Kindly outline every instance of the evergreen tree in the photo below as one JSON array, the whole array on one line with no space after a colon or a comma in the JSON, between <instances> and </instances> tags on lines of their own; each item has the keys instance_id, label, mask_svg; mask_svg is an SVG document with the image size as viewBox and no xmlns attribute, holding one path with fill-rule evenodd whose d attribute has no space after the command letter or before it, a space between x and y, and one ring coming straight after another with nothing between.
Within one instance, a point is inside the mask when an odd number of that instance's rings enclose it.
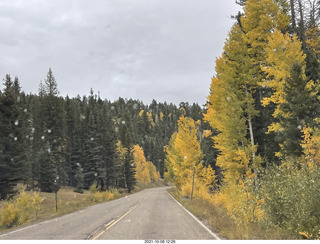
<instances>
[{"instance_id":1,"label":"evergreen tree","mask_svg":"<svg viewBox=\"0 0 320 244\"><path fill-rule=\"evenodd\" d=\"M316 108L316 104L314 104L314 100L312 95L312 91L307 79L303 77L303 70L301 66L297 61L292 66L291 70L290 75L286 80L284 88L286 103L281 104L280 108L283 112L283 115L280 116L280 123L283 129L279 136L283 146L284 156L289 157L297 157L302 155L303 151L301 146L303 138L302 139L303 134L302 129L304 127L313 127L314 123L313 119L314 112Z\"/></svg>"},{"instance_id":2,"label":"evergreen tree","mask_svg":"<svg viewBox=\"0 0 320 244\"><path fill-rule=\"evenodd\" d=\"M25 169L26 150L25 137L23 123L26 123L22 119L22 111L20 105L20 89L17 77L13 83L10 76L11 75L6 75L3 92L0 97L0 199L6 198L8 194L12 194L14 186L20 181L25 179L23 170Z\"/></svg>"},{"instance_id":3,"label":"evergreen tree","mask_svg":"<svg viewBox=\"0 0 320 244\"><path fill-rule=\"evenodd\" d=\"M47 162L43 161L43 155L40 156L41 159L40 176L39 180L41 191L51 191L49 185L54 184L57 180L62 183L66 183L67 179L66 171L64 161L64 150L66 142L65 139L65 126L63 102L58 96L59 92L57 87L57 83L50 68L43 86L41 86L40 95L42 95L42 103L40 107L42 122L40 134L42 142L41 148L43 152L47 151L49 159Z\"/></svg>"}]
</instances>

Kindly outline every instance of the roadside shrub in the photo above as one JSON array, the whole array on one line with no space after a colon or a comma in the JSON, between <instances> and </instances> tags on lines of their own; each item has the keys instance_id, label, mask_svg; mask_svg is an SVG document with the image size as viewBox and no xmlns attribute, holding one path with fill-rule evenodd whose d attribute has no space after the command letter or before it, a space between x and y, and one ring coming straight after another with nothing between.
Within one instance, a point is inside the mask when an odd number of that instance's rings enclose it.
<instances>
[{"instance_id":1,"label":"roadside shrub","mask_svg":"<svg viewBox=\"0 0 320 244\"><path fill-rule=\"evenodd\" d=\"M89 190L91 194L94 194L98 192L97 185L97 183L95 182L90 186Z\"/></svg>"},{"instance_id":2,"label":"roadside shrub","mask_svg":"<svg viewBox=\"0 0 320 244\"><path fill-rule=\"evenodd\" d=\"M0 226L3 226L9 228L19 223L19 209L13 203L7 202L4 207L0 213Z\"/></svg>"},{"instance_id":3,"label":"roadside shrub","mask_svg":"<svg viewBox=\"0 0 320 244\"><path fill-rule=\"evenodd\" d=\"M254 193L252 182L248 181L239 180L239 182L231 181L225 184L221 187L220 192L216 193L212 200L212 203L222 206L227 210L228 214L235 222L237 226L243 228L244 234L248 238L249 232L248 234L250 223L259 223L264 219L265 215L263 208L265 203L263 199L259 199L259 197Z\"/></svg>"},{"instance_id":4,"label":"roadside shrub","mask_svg":"<svg viewBox=\"0 0 320 244\"><path fill-rule=\"evenodd\" d=\"M77 188L76 188L75 187L74 192L82 194L85 192L81 189Z\"/></svg>"},{"instance_id":5,"label":"roadside shrub","mask_svg":"<svg viewBox=\"0 0 320 244\"><path fill-rule=\"evenodd\" d=\"M298 166L288 163L280 167L270 167L267 171L263 181L262 195L265 196L266 208L266 212L269 220L274 224L291 232L309 239L320 239L320 232L319 234L320 227L320 168L315 168L311 170L306 166Z\"/></svg>"},{"instance_id":6,"label":"roadside shrub","mask_svg":"<svg viewBox=\"0 0 320 244\"><path fill-rule=\"evenodd\" d=\"M114 194L109 191L105 191L104 193L103 191L103 197L104 201L106 201L110 200L114 198Z\"/></svg>"},{"instance_id":7,"label":"roadside shrub","mask_svg":"<svg viewBox=\"0 0 320 244\"><path fill-rule=\"evenodd\" d=\"M108 191L100 192L98 191L92 194L91 195L91 200L94 202L100 203L103 202L110 200L114 198L114 194L112 192Z\"/></svg>"},{"instance_id":8,"label":"roadside shrub","mask_svg":"<svg viewBox=\"0 0 320 244\"><path fill-rule=\"evenodd\" d=\"M115 189L111 189L110 191L113 195L113 198L118 198L120 195L119 191L117 190L119 189L113 188Z\"/></svg>"},{"instance_id":9,"label":"roadside shrub","mask_svg":"<svg viewBox=\"0 0 320 244\"><path fill-rule=\"evenodd\" d=\"M34 192L30 192L26 193L26 192L22 190L14 201L8 202L5 205L5 206L0 213L0 226L4 226L9 228L13 226L18 224L22 224L30 220L33 216L36 217L41 208L42 200L38 193Z\"/></svg>"}]
</instances>

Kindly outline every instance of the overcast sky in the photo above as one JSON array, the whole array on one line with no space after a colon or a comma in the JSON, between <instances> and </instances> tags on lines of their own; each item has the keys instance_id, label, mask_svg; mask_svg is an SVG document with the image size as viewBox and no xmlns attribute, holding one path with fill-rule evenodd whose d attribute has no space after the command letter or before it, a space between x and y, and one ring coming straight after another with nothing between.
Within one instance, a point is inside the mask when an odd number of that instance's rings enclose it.
<instances>
[{"instance_id":1,"label":"overcast sky","mask_svg":"<svg viewBox=\"0 0 320 244\"><path fill-rule=\"evenodd\" d=\"M18 76L23 90L28 93L38 93L39 82L45 79L50 66L58 83L61 96L89 95L90 87L104 99L114 100L120 97L138 99L148 104L154 99L158 101L178 104L184 102L204 104L208 95L211 78L214 74L215 58L221 55L224 42L230 29L234 22L230 17L241 9L233 0L55 0L0 0L0 76L2 80L7 75Z\"/></svg>"}]
</instances>

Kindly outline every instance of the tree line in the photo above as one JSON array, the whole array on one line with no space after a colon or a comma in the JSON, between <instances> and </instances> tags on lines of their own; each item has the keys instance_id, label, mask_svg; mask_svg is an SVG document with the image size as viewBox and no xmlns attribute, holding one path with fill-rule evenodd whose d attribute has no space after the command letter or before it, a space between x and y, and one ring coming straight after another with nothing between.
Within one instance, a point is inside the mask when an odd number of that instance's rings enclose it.
<instances>
[{"instance_id":1,"label":"tree line","mask_svg":"<svg viewBox=\"0 0 320 244\"><path fill-rule=\"evenodd\" d=\"M28 189L38 189L48 192L52 191L52 184L72 186L80 190L89 188L95 181L100 189L119 188L126 188L131 192L136 182L136 166L134 154L134 145L139 145L145 155L146 161L150 162L148 167L152 173L152 180L156 174L155 169L162 178L165 170L164 162L165 154L163 150L164 146L168 144L171 136L177 127L177 119L183 113L198 119L202 119L202 109L196 104L182 103L178 106L173 104L159 103L154 100L148 105L138 100L120 98L115 101L103 100L91 90L89 96L71 98L67 96L64 98L59 95L58 84L51 69L48 70L47 77L40 83L38 94L26 94L22 91L18 77L12 79L10 75L6 75L0 95L0 195L2 200L14 192L14 186L20 182L26 184Z\"/></svg>"}]
</instances>

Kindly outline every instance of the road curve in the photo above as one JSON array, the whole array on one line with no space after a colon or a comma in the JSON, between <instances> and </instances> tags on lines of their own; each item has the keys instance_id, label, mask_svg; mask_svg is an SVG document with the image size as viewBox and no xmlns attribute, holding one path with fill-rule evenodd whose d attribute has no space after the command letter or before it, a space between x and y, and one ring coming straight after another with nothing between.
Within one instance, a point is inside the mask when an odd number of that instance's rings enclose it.
<instances>
[{"instance_id":1,"label":"road curve","mask_svg":"<svg viewBox=\"0 0 320 244\"><path fill-rule=\"evenodd\" d=\"M159 187L144 190L126 197L93 206L83 210L47 221L37 224L25 227L0 235L0 240L89 240L145 240L149 239L158 240L162 239L179 240L203 240L218 239L219 237L210 231L193 216L189 213L167 193L167 187Z\"/></svg>"}]
</instances>

